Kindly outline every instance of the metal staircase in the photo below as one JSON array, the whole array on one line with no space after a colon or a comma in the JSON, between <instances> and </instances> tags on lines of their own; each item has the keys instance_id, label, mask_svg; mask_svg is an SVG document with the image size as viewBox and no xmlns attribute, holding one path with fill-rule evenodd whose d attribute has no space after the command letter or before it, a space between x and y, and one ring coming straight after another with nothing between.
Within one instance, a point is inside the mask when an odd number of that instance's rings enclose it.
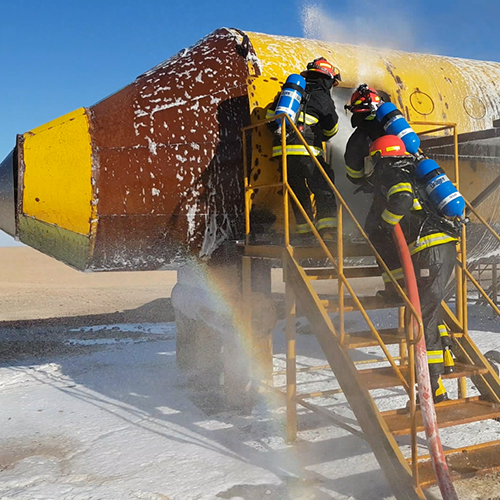
<instances>
[{"instance_id":1,"label":"metal staircase","mask_svg":"<svg viewBox=\"0 0 500 500\"><path fill-rule=\"evenodd\" d=\"M317 162L319 168L335 193L338 203L338 234L342 235L344 214L350 217L365 240L364 244L345 246L342 236L332 247L323 242L287 182L286 161L284 157L283 162L284 232L283 245L250 245L249 193L255 188L264 189L266 185L252 186L247 180L247 239L244 248L243 278L244 290L249 290L251 259L279 259L282 263L285 288L284 300L285 306L287 351L286 366L287 435L288 441L293 443L297 434L297 404L322 413L339 425L364 438L370 445L397 499L425 499L422 489L436 483L436 478L429 455L418 456L417 433L423 431L422 415L415 401L415 345L423 331L421 320L412 318L416 313L411 303L379 256L339 192ZM455 343L454 354L456 358L455 371L442 378L458 380L458 398L435 406L439 429L474 422L500 418L500 379L469 336L467 318L467 292L468 280L475 285L500 317L500 311L466 267L465 233L457 251L456 282L456 306L454 312L443 302L443 316ZM296 305L307 318L340 388L330 393L343 392L357 420L362 432L344 423L329 411L317 407L309 402L314 394L297 394L296 337ZM399 307L399 324L397 328L377 329L366 311L390 307L378 296L358 296L354 289L356 280L380 275L379 266L345 267L344 259L353 255L374 255L398 290L404 305ZM464 445L459 448L445 451L446 461L453 479L500 469L500 440L478 445ZM288 214L289 201L298 205L319 242L313 247L290 246ZM408 394L409 406L384 412L379 410L370 391L401 386ZM378 346L384 354L384 366L367 368L353 361L352 349ZM344 314L350 311L359 311L368 325L365 331L345 332ZM320 297L313 285L316 280L332 280L332 294ZM396 440L396 436L409 435L411 439L411 457L405 457ZM466 378L471 378L482 396L467 396ZM312 259L326 259L326 267L308 267ZM476 216L500 242L500 238L476 212ZM244 129L244 151L246 132L267 122L263 121ZM415 321L419 324L416 339L411 325ZM338 315L337 329L331 318L332 312ZM391 355L393 345L398 345L398 356ZM458 161L455 180L458 186ZM455 125L446 125L453 128L456 139ZM266 386L274 391L271 382ZM328 390L317 395L326 396Z\"/></svg>"}]
</instances>

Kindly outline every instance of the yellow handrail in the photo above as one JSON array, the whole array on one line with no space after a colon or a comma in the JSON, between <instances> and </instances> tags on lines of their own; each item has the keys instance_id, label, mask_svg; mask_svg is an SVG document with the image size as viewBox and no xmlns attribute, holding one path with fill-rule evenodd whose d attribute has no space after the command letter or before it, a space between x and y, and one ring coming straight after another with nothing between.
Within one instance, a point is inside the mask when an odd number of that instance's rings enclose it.
<instances>
[{"instance_id":1,"label":"yellow handrail","mask_svg":"<svg viewBox=\"0 0 500 500\"><path fill-rule=\"evenodd\" d=\"M383 351L404 387L410 393L408 384L389 352L359 299L350 285L341 268L324 242L293 191L287 181L286 153L282 157L283 166L282 170L285 219L285 245L290 246L289 235L288 196L292 199L299 209L327 257L331 262L337 273L339 281L346 287L354 302ZM389 277L392 283L417 321L419 333L417 339L410 338L406 339L410 345L416 344L423 334L423 326L422 321L403 290L371 242L338 190L313 153L311 149L294 123L288 122L306 149L335 195L340 205L345 209L380 264ZM246 145L245 132L259 127L267 123L281 119L282 149L286 151L286 114L282 113L242 128L243 136L243 151L246 152ZM245 196L246 228L246 241L249 242L250 227L249 206L250 196ZM255 188L248 183L247 153L243 155L244 164L245 188L247 192ZM337 258L343 262L343 253L338 253ZM343 331L339 340L343 343ZM339 248L342 252L342 245L338 245Z\"/></svg>"},{"instance_id":2,"label":"yellow handrail","mask_svg":"<svg viewBox=\"0 0 500 500\"><path fill-rule=\"evenodd\" d=\"M418 484L418 467L416 437L415 401L413 387L415 383L414 376L414 347L423 334L423 323L403 290L371 242L340 193L294 123L286 122L286 114L282 113L243 128L243 157L245 181L245 204L246 242L249 243L250 225L251 191L256 189L283 187L284 212L285 246L290 247L290 233L289 202L295 203L326 256L331 262L337 273L338 283L340 329L337 333L334 327L333 331L341 345L344 341L344 318L343 301L345 288L351 296L357 308L361 313L369 328L410 397L410 415L412 423L412 470ZM413 339L412 328L406 330L406 337L410 348L408 352L409 383L403 376L399 367L388 351L380 335L370 319L364 307L344 274L343 265L344 257L342 231L344 209L351 218L355 226L375 257L377 262L387 275L404 302L408 314L415 316L418 326L418 337ZM337 218L338 222L337 259L335 259L288 182L286 146L287 126L292 129L315 163L318 169L337 198ZM281 121L282 156L282 181L267 184L251 185L248 174L246 132L277 120ZM456 275L456 315L463 331L467 331L467 278L471 281L494 309L500 317L500 311L467 268L466 263L465 230L464 231L457 256ZM458 138L456 123L424 122L409 122L414 125L435 127L418 133L422 135L453 129L455 186L459 189ZM466 199L467 207L500 243L500 236L474 208Z\"/></svg>"}]
</instances>

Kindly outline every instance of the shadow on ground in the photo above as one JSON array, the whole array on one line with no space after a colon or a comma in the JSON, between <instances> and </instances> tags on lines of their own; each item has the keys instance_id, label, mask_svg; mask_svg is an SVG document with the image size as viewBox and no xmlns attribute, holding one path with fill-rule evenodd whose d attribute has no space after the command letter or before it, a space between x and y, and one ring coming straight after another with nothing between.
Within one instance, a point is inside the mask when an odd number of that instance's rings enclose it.
<instances>
[{"instance_id":1,"label":"shadow on ground","mask_svg":"<svg viewBox=\"0 0 500 500\"><path fill-rule=\"evenodd\" d=\"M0 362L7 362L11 360L19 360L28 356L53 356L62 354L71 350L71 346L65 346L64 342L71 330L90 326L143 323L166 323L175 321L173 305L170 298L159 298L137 308L106 314L89 315L26 320L8 321L0 322Z\"/></svg>"}]
</instances>

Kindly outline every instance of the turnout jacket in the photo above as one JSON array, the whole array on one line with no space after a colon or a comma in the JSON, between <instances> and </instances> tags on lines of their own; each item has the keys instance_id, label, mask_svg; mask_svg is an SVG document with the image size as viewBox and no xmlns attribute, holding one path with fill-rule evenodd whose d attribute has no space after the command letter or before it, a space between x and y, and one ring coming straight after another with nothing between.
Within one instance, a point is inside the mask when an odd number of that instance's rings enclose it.
<instances>
[{"instance_id":1,"label":"turnout jacket","mask_svg":"<svg viewBox=\"0 0 500 500\"><path fill-rule=\"evenodd\" d=\"M443 347L450 346L451 342L446 326L441 322L440 305L444 297L446 285L453 271L456 255L455 243L458 239L444 219L425 206L425 199L419 200L417 196L418 186L413 182L414 162L408 158L397 160L387 158L379 160L374 170L374 197L365 227L367 234L394 277L403 287L404 276L399 257L391 232L396 224L400 224L411 254L419 292L428 364L431 377L433 395L438 396L446 391L438 382L439 375L444 372L444 362ZM391 280L384 270L382 275L387 291Z\"/></svg>"},{"instance_id":2,"label":"turnout jacket","mask_svg":"<svg viewBox=\"0 0 500 500\"><path fill-rule=\"evenodd\" d=\"M386 134L375 116L370 116L366 117L366 114L354 114L351 118L351 125L355 129L347 143L344 158L346 165L346 170L347 178L355 184L361 184L365 180L364 167L364 158L369 155L369 148L373 141Z\"/></svg>"},{"instance_id":3,"label":"turnout jacket","mask_svg":"<svg viewBox=\"0 0 500 500\"><path fill-rule=\"evenodd\" d=\"M456 242L458 238L451 226L441 217L427 209L419 200L413 174L415 166L411 159L396 160L389 158L379 160L374 170L374 198L367 219L365 227L368 235L386 263L393 269L400 267L398 255L390 233L396 224L400 223L412 257L425 249L451 242Z\"/></svg>"},{"instance_id":4,"label":"turnout jacket","mask_svg":"<svg viewBox=\"0 0 500 500\"><path fill-rule=\"evenodd\" d=\"M338 131L338 116L334 102L330 94L330 88L328 80L323 78L319 78L312 81L307 81L305 102L298 117L297 126L315 156L324 156L323 142L327 141L333 137ZM309 155L305 147L295 133L293 132L288 134L286 141L286 155ZM281 135L275 134L272 157L282 156ZM275 111L279 97L279 94L266 113L266 118L271 118L275 115ZM277 127L277 123L271 122L271 128Z\"/></svg>"}]
</instances>

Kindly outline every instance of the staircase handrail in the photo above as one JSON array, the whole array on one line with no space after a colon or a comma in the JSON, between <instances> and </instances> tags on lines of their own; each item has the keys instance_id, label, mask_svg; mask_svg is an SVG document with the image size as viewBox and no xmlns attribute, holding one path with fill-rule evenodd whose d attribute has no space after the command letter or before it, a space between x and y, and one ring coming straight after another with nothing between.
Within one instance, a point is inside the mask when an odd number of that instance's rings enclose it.
<instances>
[{"instance_id":1,"label":"staircase handrail","mask_svg":"<svg viewBox=\"0 0 500 500\"><path fill-rule=\"evenodd\" d=\"M290 124L336 197L341 207L345 209L351 218L380 265L386 273L418 325L418 333L417 338L413 338L411 329L405 331L408 345L413 346L423 337L423 324L420 316L384 261L373 245L336 187L318 160L294 123L289 122L284 112L242 128L243 138L243 152L245 196L246 244L250 244L250 191L255 188L249 182L246 152L246 131L257 128L270 122L281 119L282 151L286 151L286 137L287 133L286 124ZM343 322L343 291L341 287L345 286L383 352L404 388L411 398L412 391L406 379L390 353L358 297L343 273L343 246L342 237L337 238L337 263L293 191L288 183L286 154L282 154L282 180L284 204L285 246L290 247L288 200L290 194L323 250L337 272L339 285L339 293L341 324L341 330L338 334L332 324L334 334L338 337L341 345L344 341ZM338 208L338 220L341 226L342 210ZM257 186L261 188L266 187L266 184Z\"/></svg>"}]
</instances>

